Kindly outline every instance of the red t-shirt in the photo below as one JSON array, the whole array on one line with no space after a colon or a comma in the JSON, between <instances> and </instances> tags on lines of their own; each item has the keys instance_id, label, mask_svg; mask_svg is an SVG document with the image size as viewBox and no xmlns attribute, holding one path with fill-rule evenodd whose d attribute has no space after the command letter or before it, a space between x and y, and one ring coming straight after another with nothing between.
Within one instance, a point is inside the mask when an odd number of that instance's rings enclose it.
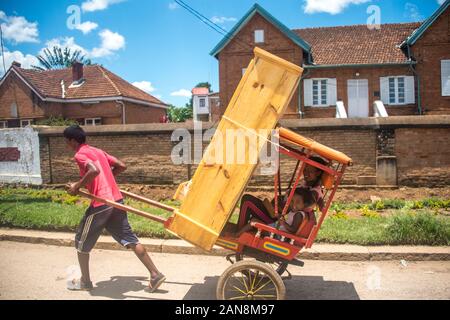
<instances>
[{"instance_id":1,"label":"red t-shirt","mask_svg":"<svg viewBox=\"0 0 450 320\"><path fill-rule=\"evenodd\" d=\"M85 175L87 171L86 167L88 163L92 163L100 172L91 184L87 185L86 187L90 193L98 197L109 200L118 201L123 199L114 177L111 167L117 162L116 158L97 148L84 144L82 144L75 155L75 160L79 166L81 178ZM105 204L96 201L92 201L90 206L97 207L101 206Z\"/></svg>"}]
</instances>

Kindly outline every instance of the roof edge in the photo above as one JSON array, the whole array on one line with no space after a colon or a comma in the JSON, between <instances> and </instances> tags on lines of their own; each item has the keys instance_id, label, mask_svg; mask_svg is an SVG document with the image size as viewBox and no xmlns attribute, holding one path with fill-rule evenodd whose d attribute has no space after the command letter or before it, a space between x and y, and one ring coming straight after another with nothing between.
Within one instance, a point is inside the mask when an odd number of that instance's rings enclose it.
<instances>
[{"instance_id":1,"label":"roof edge","mask_svg":"<svg viewBox=\"0 0 450 320\"><path fill-rule=\"evenodd\" d=\"M237 34L248 22L257 12L276 27L290 39L299 46L307 52L311 52L311 45L304 40L287 27L277 19L261 6L259 4L255 3L251 8L236 24L213 49L210 53L210 55L216 57L222 50Z\"/></svg>"},{"instance_id":2,"label":"roof edge","mask_svg":"<svg viewBox=\"0 0 450 320\"><path fill-rule=\"evenodd\" d=\"M431 17L430 17L417 29L403 42L401 46L403 47L406 45L412 46L413 45L418 41L431 25L447 10L450 5L450 0L446 0L433 14Z\"/></svg>"},{"instance_id":3,"label":"roof edge","mask_svg":"<svg viewBox=\"0 0 450 320\"><path fill-rule=\"evenodd\" d=\"M406 62L388 63L383 63L363 64L343 64L323 65L303 65L302 67L305 69L316 69L335 68L356 67L378 67L387 66L385 67L392 66L406 66L414 64L418 64L417 63L416 61L404 61Z\"/></svg>"}]
</instances>

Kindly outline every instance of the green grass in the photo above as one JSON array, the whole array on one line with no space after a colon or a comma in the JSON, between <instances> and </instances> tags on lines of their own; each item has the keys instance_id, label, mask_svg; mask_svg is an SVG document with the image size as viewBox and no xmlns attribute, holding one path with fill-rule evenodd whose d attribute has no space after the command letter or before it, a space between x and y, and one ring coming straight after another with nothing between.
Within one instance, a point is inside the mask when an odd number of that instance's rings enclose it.
<instances>
[{"instance_id":1,"label":"green grass","mask_svg":"<svg viewBox=\"0 0 450 320\"><path fill-rule=\"evenodd\" d=\"M421 201L410 202L399 200L384 200L377 204L349 203L338 203L333 206L332 215L326 219L319 233L317 241L324 243L371 245L450 245L450 217L437 214L437 209L448 208L448 201L436 199L426 199ZM6 189L0 189L0 226L38 230L57 231L75 231L89 203L86 200L68 195L63 191L23 189ZM130 223L138 236L156 238L174 238L171 234L165 231L162 225L130 213L129 217ZM170 215L162 210L152 208L144 204L133 201L126 201L134 207L166 218ZM360 210L362 216L357 218L348 216L344 210ZM393 214L386 216L379 215L380 210L394 210ZM173 206L179 206L178 202L171 201L164 202ZM231 220L235 222L238 214L234 214Z\"/></svg>"}]
</instances>

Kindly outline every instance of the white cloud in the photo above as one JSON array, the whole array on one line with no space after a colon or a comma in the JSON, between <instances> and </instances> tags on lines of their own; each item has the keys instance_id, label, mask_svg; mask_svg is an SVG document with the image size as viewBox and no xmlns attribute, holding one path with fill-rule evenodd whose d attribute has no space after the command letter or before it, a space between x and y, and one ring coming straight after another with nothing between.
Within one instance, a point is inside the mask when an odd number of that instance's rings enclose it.
<instances>
[{"instance_id":1,"label":"white cloud","mask_svg":"<svg viewBox=\"0 0 450 320\"><path fill-rule=\"evenodd\" d=\"M10 41L14 44L22 43L27 42L31 43L35 43L39 42L38 35L39 37L38 26L38 22L30 22L26 20L23 16L8 16L2 11L0 11L0 20L3 21L1 24L4 39Z\"/></svg>"},{"instance_id":2,"label":"white cloud","mask_svg":"<svg viewBox=\"0 0 450 320\"><path fill-rule=\"evenodd\" d=\"M212 22L218 24L223 24L227 22L233 22L237 21L237 19L233 17L223 17L213 16L211 19Z\"/></svg>"},{"instance_id":3,"label":"white cloud","mask_svg":"<svg viewBox=\"0 0 450 320\"><path fill-rule=\"evenodd\" d=\"M169 95L173 96L180 97L185 97L190 98L192 95L191 91L184 89L180 89L180 90L173 92Z\"/></svg>"},{"instance_id":4,"label":"white cloud","mask_svg":"<svg viewBox=\"0 0 450 320\"><path fill-rule=\"evenodd\" d=\"M35 56L28 54L23 54L23 53L19 51L15 51L11 52L9 51L5 51L4 54L6 70L8 70L12 63L13 62L15 61L20 63L22 68L26 68L28 69L32 67L33 65L37 65L40 63L39 62ZM0 75L4 75L3 63L0 69ZM1 62L3 57L0 54L0 60Z\"/></svg>"},{"instance_id":5,"label":"white cloud","mask_svg":"<svg viewBox=\"0 0 450 320\"><path fill-rule=\"evenodd\" d=\"M162 99L162 95L153 95L154 97L160 100Z\"/></svg>"},{"instance_id":6,"label":"white cloud","mask_svg":"<svg viewBox=\"0 0 450 320\"><path fill-rule=\"evenodd\" d=\"M138 88L148 93L151 93L155 91L156 90L153 86L151 82L145 81L141 81L139 82L133 82L132 84Z\"/></svg>"},{"instance_id":7,"label":"white cloud","mask_svg":"<svg viewBox=\"0 0 450 320\"><path fill-rule=\"evenodd\" d=\"M50 40L46 42L46 48L52 49L54 46L64 48L69 47L72 51L79 50L84 55L88 58L100 58L108 56L114 54L114 52L119 50L125 47L125 38L118 33L113 32L107 29L100 31L99 35L101 39L101 43L99 47L96 47L91 50L85 48L76 43L74 37L65 37L55 38ZM39 54L43 54L44 47Z\"/></svg>"},{"instance_id":8,"label":"white cloud","mask_svg":"<svg viewBox=\"0 0 450 320\"><path fill-rule=\"evenodd\" d=\"M424 16L422 15L421 14L417 5L410 3L406 3L405 6L405 16L411 20L417 22L415 21L420 21L424 20Z\"/></svg>"},{"instance_id":9,"label":"white cloud","mask_svg":"<svg viewBox=\"0 0 450 320\"><path fill-rule=\"evenodd\" d=\"M169 3L169 6L168 6L170 10L175 10L181 7L175 2L173 2Z\"/></svg>"},{"instance_id":10,"label":"white cloud","mask_svg":"<svg viewBox=\"0 0 450 320\"><path fill-rule=\"evenodd\" d=\"M79 30L83 32L83 34L87 34L93 30L95 30L98 26L98 24L90 21L85 21L87 22L84 22L75 26L75 29Z\"/></svg>"},{"instance_id":11,"label":"white cloud","mask_svg":"<svg viewBox=\"0 0 450 320\"><path fill-rule=\"evenodd\" d=\"M126 0L89 0L82 3L82 10L85 12L90 12L104 10L108 8L111 4L113 4L125 1Z\"/></svg>"},{"instance_id":12,"label":"white cloud","mask_svg":"<svg viewBox=\"0 0 450 320\"><path fill-rule=\"evenodd\" d=\"M113 32L107 29L100 31L99 35L101 38L101 43L100 47L97 47L92 50L91 55L92 57L96 58L108 56L112 54L116 51L125 48L125 38L121 35L119 33Z\"/></svg>"},{"instance_id":13,"label":"white cloud","mask_svg":"<svg viewBox=\"0 0 450 320\"><path fill-rule=\"evenodd\" d=\"M369 2L372 0L305 0L306 3L304 7L304 12L310 14L322 12L328 13L333 15L341 13L347 6L354 4L360 4Z\"/></svg>"},{"instance_id":14,"label":"white cloud","mask_svg":"<svg viewBox=\"0 0 450 320\"><path fill-rule=\"evenodd\" d=\"M441 5L447 0L437 0L438 4Z\"/></svg>"}]
</instances>

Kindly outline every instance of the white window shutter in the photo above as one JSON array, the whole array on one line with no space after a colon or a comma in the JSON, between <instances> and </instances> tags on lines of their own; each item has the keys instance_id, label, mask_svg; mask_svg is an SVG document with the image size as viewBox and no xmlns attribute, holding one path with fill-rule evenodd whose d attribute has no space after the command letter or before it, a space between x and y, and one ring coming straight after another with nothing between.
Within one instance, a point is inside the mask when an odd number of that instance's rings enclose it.
<instances>
[{"instance_id":1,"label":"white window shutter","mask_svg":"<svg viewBox=\"0 0 450 320\"><path fill-rule=\"evenodd\" d=\"M415 77L413 76L406 76L405 79L405 103L408 104L415 104Z\"/></svg>"},{"instance_id":2,"label":"white window shutter","mask_svg":"<svg viewBox=\"0 0 450 320\"><path fill-rule=\"evenodd\" d=\"M327 79L327 104L331 106L336 106L337 98L337 79L335 78L330 78L332 79Z\"/></svg>"},{"instance_id":3,"label":"white window shutter","mask_svg":"<svg viewBox=\"0 0 450 320\"><path fill-rule=\"evenodd\" d=\"M382 102L386 105L390 104L389 103L389 78L387 77L380 77L380 97Z\"/></svg>"},{"instance_id":4,"label":"white window shutter","mask_svg":"<svg viewBox=\"0 0 450 320\"><path fill-rule=\"evenodd\" d=\"M313 83L312 79L305 79L303 80L304 94L304 106L312 106L313 104L313 91L312 86L313 88Z\"/></svg>"},{"instance_id":5,"label":"white window shutter","mask_svg":"<svg viewBox=\"0 0 450 320\"><path fill-rule=\"evenodd\" d=\"M450 60L442 60L441 63L441 72L442 90L442 96L450 96Z\"/></svg>"}]
</instances>

